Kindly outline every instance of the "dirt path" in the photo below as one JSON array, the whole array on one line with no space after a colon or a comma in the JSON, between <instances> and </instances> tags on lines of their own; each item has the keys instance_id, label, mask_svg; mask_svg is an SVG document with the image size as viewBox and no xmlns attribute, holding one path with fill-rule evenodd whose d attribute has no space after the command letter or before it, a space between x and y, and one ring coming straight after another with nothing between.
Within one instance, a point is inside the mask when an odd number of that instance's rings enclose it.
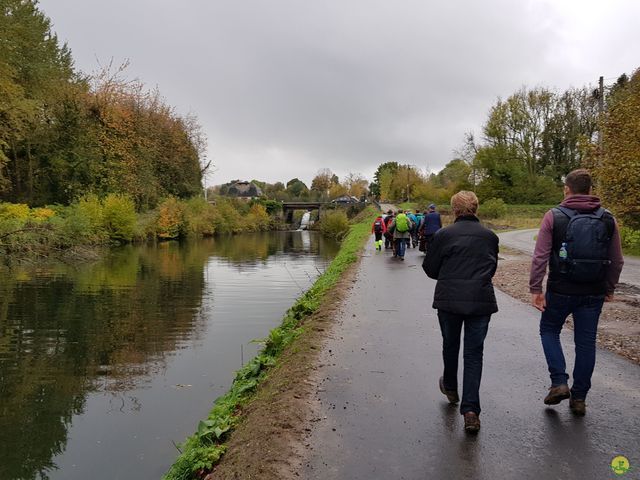
<instances>
[{"instance_id":1,"label":"dirt path","mask_svg":"<svg viewBox=\"0 0 640 480\"><path fill-rule=\"evenodd\" d=\"M626 284L619 284L613 303L605 303L598 327L598 344L602 347L624 356L635 362L640 364L640 288ZM527 255L514 250L508 250L503 247L501 251L499 265L494 281L494 285L506 293L526 303L530 302L530 296L528 288L531 257Z\"/></svg>"},{"instance_id":2,"label":"dirt path","mask_svg":"<svg viewBox=\"0 0 640 480\"><path fill-rule=\"evenodd\" d=\"M535 246L535 237L538 233L538 229L529 229L527 230L516 230L499 234L501 245L520 251L532 256ZM624 257L625 264L620 278L620 282L623 290L628 287L635 287L640 293L640 258L629 256Z\"/></svg>"}]
</instances>

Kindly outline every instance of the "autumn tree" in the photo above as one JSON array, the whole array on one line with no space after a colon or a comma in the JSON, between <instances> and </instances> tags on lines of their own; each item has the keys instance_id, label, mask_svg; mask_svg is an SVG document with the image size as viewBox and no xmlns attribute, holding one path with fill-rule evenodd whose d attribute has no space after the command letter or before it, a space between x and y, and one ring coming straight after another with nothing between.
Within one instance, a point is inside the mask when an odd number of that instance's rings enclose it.
<instances>
[{"instance_id":1,"label":"autumn tree","mask_svg":"<svg viewBox=\"0 0 640 480\"><path fill-rule=\"evenodd\" d=\"M385 200L389 199L391 183L393 177L399 166L398 162L386 162L378 166L378 167L374 175L374 180L369 186L371 194L377 198Z\"/></svg>"},{"instance_id":2,"label":"autumn tree","mask_svg":"<svg viewBox=\"0 0 640 480\"><path fill-rule=\"evenodd\" d=\"M293 178L287 182L286 187L286 191L289 195L291 199L304 199L308 198L309 192L307 185L303 182L297 178Z\"/></svg>"},{"instance_id":3,"label":"autumn tree","mask_svg":"<svg viewBox=\"0 0 640 480\"><path fill-rule=\"evenodd\" d=\"M636 229L640 229L640 68L626 82L618 84L608 101L608 111L603 121L603 151L596 164L595 172L598 183L598 194L603 198L604 202L620 216L624 223Z\"/></svg>"},{"instance_id":4,"label":"autumn tree","mask_svg":"<svg viewBox=\"0 0 640 480\"><path fill-rule=\"evenodd\" d=\"M312 180L310 191L317 193L318 198L327 198L330 189L333 183L334 185L333 179L335 176L331 170L327 168L323 168L318 171L316 175Z\"/></svg>"},{"instance_id":5,"label":"autumn tree","mask_svg":"<svg viewBox=\"0 0 640 480\"><path fill-rule=\"evenodd\" d=\"M369 182L365 179L363 175L359 173L350 173L345 177L345 179L343 183L345 187L348 194L359 199L367 194L368 190Z\"/></svg>"},{"instance_id":6,"label":"autumn tree","mask_svg":"<svg viewBox=\"0 0 640 480\"><path fill-rule=\"evenodd\" d=\"M481 198L498 197L508 202L531 203L552 203L559 200L562 177L584 162L585 145L593 140L597 127L597 102L589 88L570 89L560 94L545 88L528 89L523 88L504 100L499 100L491 109L483 130L483 142L474 145L475 154L472 163L472 182Z\"/></svg>"},{"instance_id":7,"label":"autumn tree","mask_svg":"<svg viewBox=\"0 0 640 480\"><path fill-rule=\"evenodd\" d=\"M111 193L124 193L134 198L139 208L152 207L164 196L188 197L200 192L206 140L194 118L180 116L167 104L157 91L147 91L140 82L125 81L122 69L106 69L92 78L75 71L69 49L58 41L49 20L39 9L35 0L0 0L0 200L29 203L33 205L52 203L68 203L87 193L95 193L101 196Z\"/></svg>"}]
</instances>

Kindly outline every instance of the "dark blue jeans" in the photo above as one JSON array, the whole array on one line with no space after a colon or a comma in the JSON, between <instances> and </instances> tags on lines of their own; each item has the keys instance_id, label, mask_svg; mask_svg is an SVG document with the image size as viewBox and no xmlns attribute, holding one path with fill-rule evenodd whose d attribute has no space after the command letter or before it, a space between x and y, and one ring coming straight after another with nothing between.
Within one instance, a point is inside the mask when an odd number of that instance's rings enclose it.
<instances>
[{"instance_id":1,"label":"dark blue jeans","mask_svg":"<svg viewBox=\"0 0 640 480\"><path fill-rule=\"evenodd\" d=\"M578 399L585 399L591 385L591 379L595 364L597 327L604 300L604 295L592 295L579 296L558 294L553 292L546 292L546 308L541 317L540 326L540 335L553 387L568 383L569 376L566 372L566 364L560 340L560 333L568 315L572 313L574 324L575 362L573 373L573 384L571 390L572 397Z\"/></svg>"},{"instance_id":2,"label":"dark blue jeans","mask_svg":"<svg viewBox=\"0 0 640 480\"><path fill-rule=\"evenodd\" d=\"M457 390L457 374L461 332L464 325L464 339L463 358L464 362L463 379L463 390L460 411L463 414L471 411L480 414L481 410L479 395L479 389L481 380L483 361L483 348L491 315L474 316L460 315L438 310L439 321L443 338L443 355L444 367L443 382L446 390Z\"/></svg>"},{"instance_id":3,"label":"dark blue jeans","mask_svg":"<svg viewBox=\"0 0 640 480\"><path fill-rule=\"evenodd\" d=\"M403 257L405 256L406 244L406 239L400 238L395 240L396 246L396 250L395 252L398 257Z\"/></svg>"}]
</instances>

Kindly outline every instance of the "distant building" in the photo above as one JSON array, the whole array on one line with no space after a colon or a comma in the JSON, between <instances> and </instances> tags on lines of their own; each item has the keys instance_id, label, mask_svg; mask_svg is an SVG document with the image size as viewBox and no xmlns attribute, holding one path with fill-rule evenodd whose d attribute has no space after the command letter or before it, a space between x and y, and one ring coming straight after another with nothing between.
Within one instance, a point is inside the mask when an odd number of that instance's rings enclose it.
<instances>
[{"instance_id":1,"label":"distant building","mask_svg":"<svg viewBox=\"0 0 640 480\"><path fill-rule=\"evenodd\" d=\"M355 197L346 195L343 195L332 200L331 203L340 204L342 205L347 204L359 203L359 199Z\"/></svg>"},{"instance_id":2,"label":"distant building","mask_svg":"<svg viewBox=\"0 0 640 480\"><path fill-rule=\"evenodd\" d=\"M243 181L237 181L230 184L226 190L226 195L232 197L243 199L253 199L262 196L263 193L260 187L251 182Z\"/></svg>"}]
</instances>

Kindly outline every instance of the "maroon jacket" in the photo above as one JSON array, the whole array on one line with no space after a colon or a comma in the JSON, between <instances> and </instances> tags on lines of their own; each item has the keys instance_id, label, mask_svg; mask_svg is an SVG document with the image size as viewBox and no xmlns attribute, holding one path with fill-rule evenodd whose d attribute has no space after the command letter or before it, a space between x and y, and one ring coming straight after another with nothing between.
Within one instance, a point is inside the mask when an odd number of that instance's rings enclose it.
<instances>
[{"instance_id":1,"label":"maroon jacket","mask_svg":"<svg viewBox=\"0 0 640 480\"><path fill-rule=\"evenodd\" d=\"M554 217L551 210L544 215L538 235L532 261L529 284L531 293L543 293L542 286L552 251ZM611 263L608 268L605 282L606 288L606 294L613 294L624 263L619 232L616 222L609 250L609 259ZM574 195L567 197L560 205L581 212L592 212L600 207L601 203L598 197L590 195Z\"/></svg>"}]
</instances>

